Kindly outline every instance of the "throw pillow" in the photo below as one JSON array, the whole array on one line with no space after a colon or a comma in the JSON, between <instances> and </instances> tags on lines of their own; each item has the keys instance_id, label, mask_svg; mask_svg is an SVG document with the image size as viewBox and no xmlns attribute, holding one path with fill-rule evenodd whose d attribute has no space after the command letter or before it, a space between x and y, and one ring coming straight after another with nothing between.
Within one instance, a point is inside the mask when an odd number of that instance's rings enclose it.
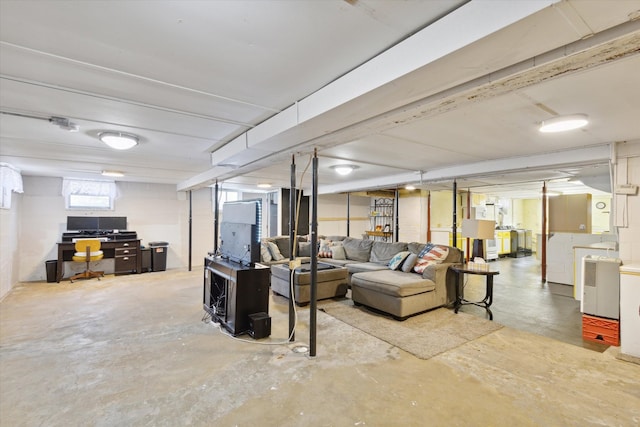
<instances>
[{"instance_id":1,"label":"throw pillow","mask_svg":"<svg viewBox=\"0 0 640 427\"><path fill-rule=\"evenodd\" d=\"M319 241L318 257L326 258L330 258L332 257L331 246L331 241L329 240L323 239Z\"/></svg>"},{"instance_id":2,"label":"throw pillow","mask_svg":"<svg viewBox=\"0 0 640 427\"><path fill-rule=\"evenodd\" d=\"M410 255L410 251L401 251L392 257L388 264L388 267L392 270L397 270L406 258Z\"/></svg>"},{"instance_id":3,"label":"throw pillow","mask_svg":"<svg viewBox=\"0 0 640 427\"><path fill-rule=\"evenodd\" d=\"M418 259L417 255L413 253L411 253L405 260L402 264L400 269L404 272L411 272L416 263Z\"/></svg>"},{"instance_id":4,"label":"throw pillow","mask_svg":"<svg viewBox=\"0 0 640 427\"><path fill-rule=\"evenodd\" d=\"M260 247L261 259L262 262L268 262L272 261L273 258L266 243L262 243Z\"/></svg>"},{"instance_id":5,"label":"throw pillow","mask_svg":"<svg viewBox=\"0 0 640 427\"><path fill-rule=\"evenodd\" d=\"M279 261L285 259L285 258L280 252L278 247L276 243L272 242L267 242L268 247L272 257L274 261Z\"/></svg>"},{"instance_id":6,"label":"throw pillow","mask_svg":"<svg viewBox=\"0 0 640 427\"><path fill-rule=\"evenodd\" d=\"M344 248L342 245L335 245L331 247L331 250L332 258L338 260L345 260L346 256Z\"/></svg>"},{"instance_id":7,"label":"throw pillow","mask_svg":"<svg viewBox=\"0 0 640 427\"><path fill-rule=\"evenodd\" d=\"M310 257L311 255L311 243L309 242L300 242L298 246L299 248L298 252L298 256L303 257Z\"/></svg>"},{"instance_id":8,"label":"throw pillow","mask_svg":"<svg viewBox=\"0 0 640 427\"><path fill-rule=\"evenodd\" d=\"M414 267L414 271L417 273L422 274L427 266L431 264L438 264L442 262L448 256L449 250L447 246L439 245L433 245L433 247L426 253L421 256L417 261ZM423 253L425 252L423 249Z\"/></svg>"}]
</instances>

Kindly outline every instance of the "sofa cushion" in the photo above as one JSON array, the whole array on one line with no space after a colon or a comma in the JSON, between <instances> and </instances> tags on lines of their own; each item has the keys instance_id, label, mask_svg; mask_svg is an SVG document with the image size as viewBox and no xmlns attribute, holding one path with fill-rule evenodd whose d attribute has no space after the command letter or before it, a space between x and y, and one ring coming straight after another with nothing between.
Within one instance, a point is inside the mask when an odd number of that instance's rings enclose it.
<instances>
[{"instance_id":1,"label":"sofa cushion","mask_svg":"<svg viewBox=\"0 0 640 427\"><path fill-rule=\"evenodd\" d=\"M290 258L290 240L288 236L277 236L279 237L274 237L273 240L277 246L280 253L284 258Z\"/></svg>"},{"instance_id":2,"label":"sofa cushion","mask_svg":"<svg viewBox=\"0 0 640 427\"><path fill-rule=\"evenodd\" d=\"M388 269L388 267L382 264L369 262L363 263L357 262L353 262L346 265L347 268L350 274L355 274L355 273L375 271L384 270Z\"/></svg>"},{"instance_id":3,"label":"sofa cushion","mask_svg":"<svg viewBox=\"0 0 640 427\"><path fill-rule=\"evenodd\" d=\"M401 251L392 257L388 264L389 269L394 270L398 270L407 257L411 254L409 251Z\"/></svg>"},{"instance_id":4,"label":"sofa cushion","mask_svg":"<svg viewBox=\"0 0 640 427\"><path fill-rule=\"evenodd\" d=\"M408 250L414 254L419 255L424 249L427 245L426 243L413 242L409 242L407 246L408 246Z\"/></svg>"},{"instance_id":5,"label":"sofa cushion","mask_svg":"<svg viewBox=\"0 0 640 427\"><path fill-rule=\"evenodd\" d=\"M370 257L367 261L374 262L378 262L386 265L397 253L407 250L407 244L403 242L394 242L396 243L386 242L374 241L371 250Z\"/></svg>"},{"instance_id":6,"label":"sofa cushion","mask_svg":"<svg viewBox=\"0 0 640 427\"><path fill-rule=\"evenodd\" d=\"M323 258L330 258L332 257L331 246L332 241L327 239L322 239L319 241L318 256L318 257Z\"/></svg>"},{"instance_id":7,"label":"sofa cushion","mask_svg":"<svg viewBox=\"0 0 640 427\"><path fill-rule=\"evenodd\" d=\"M347 259L356 261L365 262L369 261L371 249L373 244L372 240L357 239L348 237L343 240L343 245Z\"/></svg>"},{"instance_id":8,"label":"sofa cushion","mask_svg":"<svg viewBox=\"0 0 640 427\"><path fill-rule=\"evenodd\" d=\"M280 253L278 245L275 242L269 241L267 244L273 260L276 261L280 261L287 258Z\"/></svg>"},{"instance_id":9,"label":"sofa cushion","mask_svg":"<svg viewBox=\"0 0 640 427\"><path fill-rule=\"evenodd\" d=\"M414 267L414 272L422 274L427 266L433 264L438 264L443 262L447 257L449 253L449 247L442 245L432 245L431 248L428 244L420 255Z\"/></svg>"},{"instance_id":10,"label":"sofa cushion","mask_svg":"<svg viewBox=\"0 0 640 427\"><path fill-rule=\"evenodd\" d=\"M300 242L298 246L298 253L297 255L301 257L310 257L311 255L311 243L309 242Z\"/></svg>"},{"instance_id":11,"label":"sofa cushion","mask_svg":"<svg viewBox=\"0 0 640 427\"><path fill-rule=\"evenodd\" d=\"M411 272L416 263L418 258L417 254L413 253L410 253L410 254L404 261L401 266L401 271L405 272L406 273Z\"/></svg>"},{"instance_id":12,"label":"sofa cushion","mask_svg":"<svg viewBox=\"0 0 640 427\"><path fill-rule=\"evenodd\" d=\"M346 256L343 245L333 245L332 244L331 249L332 258L338 260L346 260Z\"/></svg>"},{"instance_id":13,"label":"sofa cushion","mask_svg":"<svg viewBox=\"0 0 640 427\"><path fill-rule=\"evenodd\" d=\"M262 243L261 244L260 249L261 257L261 261L264 262L268 262L272 261L273 258L266 242Z\"/></svg>"},{"instance_id":14,"label":"sofa cushion","mask_svg":"<svg viewBox=\"0 0 640 427\"><path fill-rule=\"evenodd\" d=\"M351 282L352 286L357 286L395 297L405 297L435 290L435 282L422 278L419 274L407 273L385 269L385 270L369 272L363 272L355 274L351 277Z\"/></svg>"}]
</instances>

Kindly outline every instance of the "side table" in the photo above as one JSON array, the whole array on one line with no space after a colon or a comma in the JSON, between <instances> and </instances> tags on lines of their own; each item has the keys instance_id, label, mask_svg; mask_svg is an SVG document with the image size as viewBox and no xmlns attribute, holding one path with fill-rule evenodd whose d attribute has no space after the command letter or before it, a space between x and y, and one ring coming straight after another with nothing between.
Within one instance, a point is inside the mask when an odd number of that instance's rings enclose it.
<instances>
[{"instance_id":1,"label":"side table","mask_svg":"<svg viewBox=\"0 0 640 427\"><path fill-rule=\"evenodd\" d=\"M474 305L485 308L485 309L489 315L489 319L493 321L493 315L489 307L491 306L493 297L493 277L499 274L499 271L488 271L473 269L465 263L460 265L455 265L450 267L451 270L456 273L456 298L454 304L454 312L457 313L462 305ZM464 274L481 275L486 276L486 293L484 298L480 301L475 302L466 300L464 299L463 282Z\"/></svg>"}]
</instances>

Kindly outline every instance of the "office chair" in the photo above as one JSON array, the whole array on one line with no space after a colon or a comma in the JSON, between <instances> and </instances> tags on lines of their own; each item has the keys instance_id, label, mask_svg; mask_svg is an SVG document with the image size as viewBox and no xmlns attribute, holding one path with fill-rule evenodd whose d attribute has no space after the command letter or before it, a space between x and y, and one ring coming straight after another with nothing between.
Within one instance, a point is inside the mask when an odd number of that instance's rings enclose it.
<instances>
[{"instance_id":1,"label":"office chair","mask_svg":"<svg viewBox=\"0 0 640 427\"><path fill-rule=\"evenodd\" d=\"M90 261L97 261L103 258L103 252L100 250L101 246L100 240L92 239L79 239L75 244L75 253L72 258L74 262L86 262L86 270L71 277L70 280L71 284L75 279L87 279L95 277L99 278L104 275L104 271L91 271L89 267Z\"/></svg>"}]
</instances>

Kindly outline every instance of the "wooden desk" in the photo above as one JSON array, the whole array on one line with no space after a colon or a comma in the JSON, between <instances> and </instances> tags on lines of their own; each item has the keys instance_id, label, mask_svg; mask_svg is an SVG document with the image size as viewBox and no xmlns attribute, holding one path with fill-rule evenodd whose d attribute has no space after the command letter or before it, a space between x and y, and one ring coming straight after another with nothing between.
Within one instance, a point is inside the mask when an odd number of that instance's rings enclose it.
<instances>
[{"instance_id":1,"label":"wooden desk","mask_svg":"<svg viewBox=\"0 0 640 427\"><path fill-rule=\"evenodd\" d=\"M142 273L142 258L139 238L130 240L110 240L105 242L101 242L101 249L104 254L104 258L115 258L115 265L114 270L115 274ZM71 242L58 242L58 251L56 281L59 283L63 278L63 273L64 261L71 261L72 257L75 252L75 243Z\"/></svg>"},{"instance_id":2,"label":"wooden desk","mask_svg":"<svg viewBox=\"0 0 640 427\"><path fill-rule=\"evenodd\" d=\"M493 315L489 307L491 307L493 295L493 276L498 275L499 271L484 271L470 268L467 264L462 265L455 265L450 267L451 270L456 273L456 299L454 305L454 312L457 313L462 305L470 304L482 307L486 310L489 315L490 320L493 320ZM464 274L481 275L486 276L486 293L484 298L480 301L475 302L466 300L464 299L463 280Z\"/></svg>"}]
</instances>

